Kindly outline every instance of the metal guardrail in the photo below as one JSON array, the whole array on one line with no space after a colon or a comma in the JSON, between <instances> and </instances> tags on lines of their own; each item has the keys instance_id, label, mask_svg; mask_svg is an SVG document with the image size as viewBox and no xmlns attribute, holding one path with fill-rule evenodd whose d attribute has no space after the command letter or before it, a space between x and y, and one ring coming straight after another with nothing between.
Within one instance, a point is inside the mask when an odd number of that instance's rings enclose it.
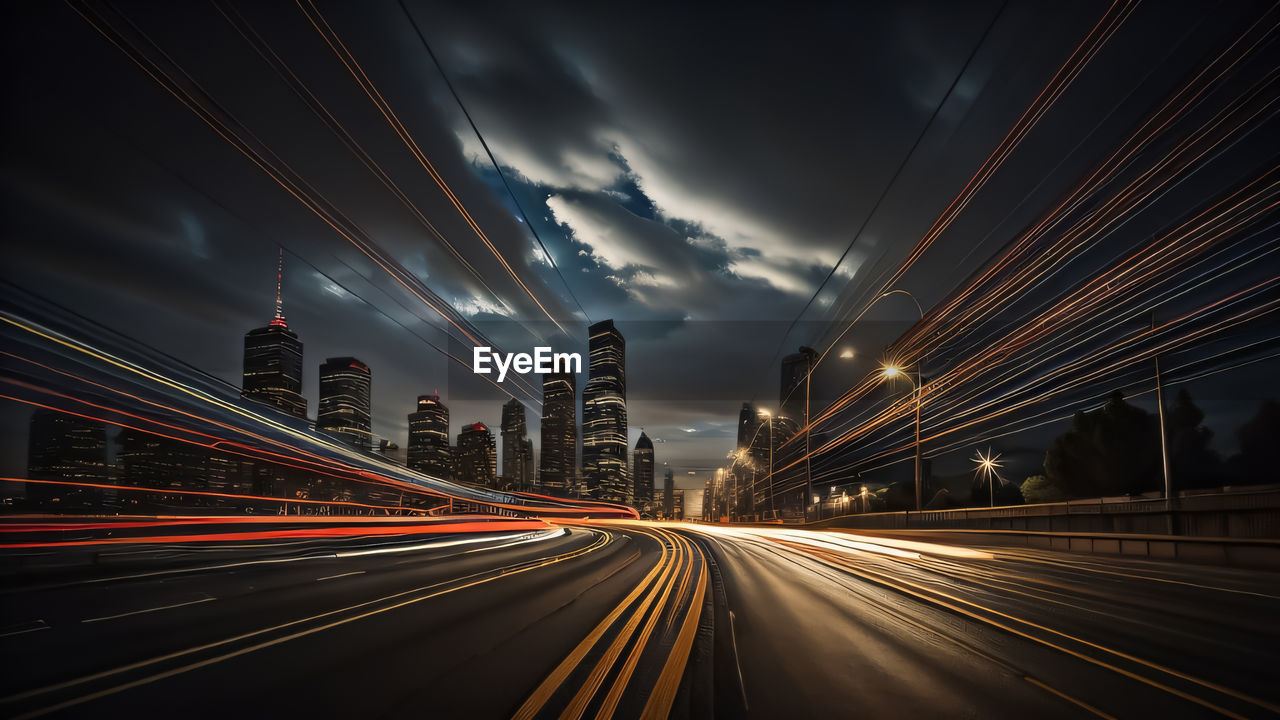
<instances>
[{"instance_id":1,"label":"metal guardrail","mask_svg":"<svg viewBox=\"0 0 1280 720\"><path fill-rule=\"evenodd\" d=\"M1268 485L1218 491L1185 492L1172 499L1118 497L999 507L869 513L847 513L821 517L820 523L841 527L882 528L982 528L1024 530L1077 530L1101 532L1156 532L1193 536L1280 537L1280 486Z\"/></svg>"}]
</instances>

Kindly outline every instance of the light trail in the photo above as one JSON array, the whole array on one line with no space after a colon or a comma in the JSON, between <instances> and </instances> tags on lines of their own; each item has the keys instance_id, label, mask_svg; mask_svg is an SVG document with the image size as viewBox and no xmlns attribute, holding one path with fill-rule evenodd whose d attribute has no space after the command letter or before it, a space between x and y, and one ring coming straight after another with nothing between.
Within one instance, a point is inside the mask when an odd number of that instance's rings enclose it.
<instances>
[{"instance_id":1,"label":"light trail","mask_svg":"<svg viewBox=\"0 0 1280 720\"><path fill-rule=\"evenodd\" d=\"M621 602L569 653L535 689L513 715L514 720L530 720L548 711L548 702L564 688L577 688L558 717L575 720L583 717L590 706L598 700L596 720L611 718L628 694L645 700L641 718L664 718L668 715L690 654L708 579L706 559L699 547L679 534L654 523L594 523L590 526L623 528L652 538L659 546L659 560ZM652 688L631 688L641 657L665 637L671 642L663 651L663 666ZM676 614L682 606L685 613L674 638L670 638ZM589 669L583 664L592 653L601 653ZM612 684L605 691L605 680L616 670ZM669 620L662 628L661 619L665 613ZM629 645L632 651L623 655Z\"/></svg>"},{"instance_id":2,"label":"light trail","mask_svg":"<svg viewBox=\"0 0 1280 720\"><path fill-rule=\"evenodd\" d=\"M231 4L225 0L214 0L214 6L250 46L311 111L406 209L431 235L451 253L473 278L480 282L487 292L511 312L513 311L503 298L487 284L483 277L467 259L425 215L391 176L360 144L356 139L337 119L302 80Z\"/></svg>"},{"instance_id":3,"label":"light trail","mask_svg":"<svg viewBox=\"0 0 1280 720\"><path fill-rule=\"evenodd\" d=\"M923 443L1081 387L1084 382L1207 336L1210 331L1221 331L1260 315L1245 313L1227 321L1184 331L1183 335L1126 358L1114 358L1114 351L1153 335L1144 333L1036 375L1036 384L1044 386L1090 363L1104 368L1033 397L1009 405L965 423L955 422L1009 400L1007 393L973 405L971 401L997 385L1029 373L1033 361L1046 362L1055 356L1047 345L1027 356L1025 351L1044 339L1070 338L1064 330L1086 320L1096 322L1103 307L1119 315L1117 300L1132 292L1150 293L1156 279L1204 258L1215 245L1241 237L1246 227L1272 215L1279 185L1273 178L1280 169L1272 167L1250 183L1105 269L1072 293L1048 306L1039 316L1024 317L1019 327L930 381L920 403L931 408L930 427L936 429L942 416L951 427L921 438ZM915 397L898 400L868 420L810 452L809 457L820 456L914 412ZM834 413L877 385L871 376L813 420L817 424L832 417ZM1159 331L1193 320L1203 321L1224 301L1217 301L1162 325ZM914 448L914 443L889 449L865 462ZM775 474L797 466L803 456L774 469ZM1274 278L1244 291L1267 290L1275 283ZM979 376L1002 372L982 385L974 382ZM792 482L774 490L785 493L797 487ZM1021 358L1021 366L1008 365L1009 358ZM1244 121L1257 117L1261 110L1253 109ZM1263 105L1264 109L1277 102L1273 96ZM1246 109L1252 96L1236 105ZM1243 293L1234 293L1225 299L1230 301ZM1268 313L1266 302L1257 311Z\"/></svg>"},{"instance_id":4,"label":"light trail","mask_svg":"<svg viewBox=\"0 0 1280 720\"><path fill-rule=\"evenodd\" d=\"M1250 717L1260 710L1280 712L1280 706L1213 681L1143 657L1114 644L1114 636L1096 637L1110 623L1135 624L1146 638L1149 628L1136 607L1115 604L1114 597L1091 581L1090 573L1097 571L1128 584L1162 580L1101 563L1043 551L994 549L975 558L879 555L863 553L860 548L832 549L819 542L795 542L795 531L766 528L729 528L695 525L688 528L697 534L725 535L770 545L798 557L812 559L842 574L832 580L854 589L863 583L893 591L893 600L881 594L875 599L884 611L905 619L898 607L904 601L913 601L955 617L986 626L1142 684L1169 695L1232 718ZM1076 612L1070 633L1054 627L1052 621L1038 621L1024 615L1028 605L1017 600L1021 597ZM1191 626L1178 631L1181 643L1213 642L1213 638ZM1057 568L1060 560L1076 574L1055 577L1036 572L1037 567ZM1240 589L1185 583L1181 585L1198 591L1239 593ZM1110 607L1091 607L1080 599L1082 594L1099 602L1111 600ZM872 543L884 542L886 537L849 534ZM946 531L914 531L914 535L945 535ZM805 532L814 537L835 535L839 532ZM1054 693L1080 705L1079 701L1050 688ZM937 627L919 626L933 635ZM964 650L981 653L977 649L964 645ZM1047 618L1058 618L1059 613L1049 612ZM924 543L925 549L938 544Z\"/></svg>"},{"instance_id":5,"label":"light trail","mask_svg":"<svg viewBox=\"0 0 1280 720\"><path fill-rule=\"evenodd\" d=\"M58 683L20 692L0 699L0 704L6 705L120 675L211 650L217 650L221 654L148 675L21 714L16 718L33 718L45 715L267 648L381 614L417 604L431 599L577 558L603 548L612 541L608 533L598 532L595 540L588 546L542 559L527 561L438 582L252 631ZM253 641L250 645L231 650L225 648L244 641ZM278 636L262 640L257 639L273 634Z\"/></svg>"},{"instance_id":6,"label":"light trail","mask_svg":"<svg viewBox=\"0 0 1280 720\"><path fill-rule=\"evenodd\" d=\"M215 101L179 66L135 27L130 28L139 40L133 41L84 0L65 0L77 13L156 82L317 217L384 271L395 282L446 321L450 335L455 331L470 345L497 347L447 302L430 290L424 283L378 246L359 226L325 198L322 194ZM163 60L156 60L141 48L145 45ZM530 394L531 402L536 401L536 395L529 386L523 390ZM528 383L517 376L514 384ZM117 16L125 18L119 11L112 9ZM165 70L162 64L168 64L172 71Z\"/></svg>"},{"instance_id":7,"label":"light trail","mask_svg":"<svg viewBox=\"0 0 1280 720\"><path fill-rule=\"evenodd\" d=\"M1195 168L1195 160L1204 160L1212 149L1233 135L1238 135L1250 123L1276 104L1276 97L1268 91L1280 74L1272 71L1266 79L1215 117L1163 159L1157 167L1180 166L1178 177L1185 179ZM1077 241L1084 229L1093 228L1096 244L1101 238L1103 210L1110 223L1115 223L1134 209L1135 204L1115 205L1114 199L1081 220L1071 229L1061 235L1050 248L1035 255L1033 265L1003 280L988 297L1008 301L1017 296L1014 291L1025 292L1029 289L1026 272L1038 269L1038 277L1043 277L1050 264L1065 261L1084 249ZM965 300L977 287L997 270L1006 268L1012 258L1028 252L1039 230L1050 227L1049 220L1066 205L1065 200L1001 257L1000 261L954 297L953 305ZM933 310L887 351L902 366L912 365L920 355L930 353L929 349L910 344L913 339L925 337L925 328L934 328L940 321L941 311ZM866 382L843 396L816 417L810 426L821 422L866 393L875 384ZM1235 119L1233 127L1208 148L1198 148L1193 141L1206 137L1206 128L1221 126L1229 118L1243 110L1249 114ZM945 342L948 333L971 332L970 322L977 309L970 309L967 315L946 328L931 331L930 341L936 344ZM1155 174L1152 168L1116 197L1132 197L1138 182ZM1169 176L1145 191L1143 197L1151 200L1161 186L1170 183L1176 176ZM1262 107L1248 111L1249 104L1263 99ZM965 307L991 309L979 303L971 303ZM1082 196L1075 205L1085 200Z\"/></svg>"},{"instance_id":8,"label":"light trail","mask_svg":"<svg viewBox=\"0 0 1280 720\"><path fill-rule=\"evenodd\" d=\"M1177 121L1202 104L1207 94L1273 38L1278 25L1270 18L1278 11L1274 6L1185 83L1116 150L1048 213L1007 248L998 260L928 313L888 350L897 365L909 366L962 332L972 334L974 322L993 318L1003 305L1047 280L1052 270L1098 242L1143 203L1149 204L1258 127L1260 121L1273 115L1277 95L1272 91L1278 75L1274 69L1183 139L1108 201L1098 205L1044 249L1035 246L1056 225L1105 187L1120 170L1133 166L1140 152L1171 131ZM929 382L921 410L929 413L928 425L934 426L947 411L961 406L963 396L952 395L954 400L939 405L937 391L966 381L968 397L975 397L993 385L976 385L966 376L949 371L939 382ZM820 425L829 425L835 415L870 393L880 383L870 375L816 415L809 424L783 443L785 447ZM845 420L841 424L857 423L887 429L892 419L902 419L913 407L904 399L886 409L877 410L865 421ZM990 358L990 349L1024 356L1025 343L1016 349L994 345L969 359ZM788 492L798 487L793 483L775 485L775 492ZM1109 290L1113 277L1104 273L1096 280ZM828 446L808 454L811 460L836 448ZM1049 344L1036 351L1044 361L1051 357ZM828 353L852 326L851 322L826 349ZM964 308L962 316L948 320L947 315L957 308ZM1021 361L1022 369L1032 373L1031 357ZM1026 315L1018 321L1029 328L1035 316ZM1005 366L1008 378L1020 371L1016 366ZM989 286L976 301L970 297L984 285ZM1031 261L1017 269L1014 262L1024 256ZM893 452L909 451L914 445L903 445ZM1175 173L1161 172L1164 168L1177 168ZM857 464L843 466L851 471Z\"/></svg>"},{"instance_id":9,"label":"light trail","mask_svg":"<svg viewBox=\"0 0 1280 720\"><path fill-rule=\"evenodd\" d=\"M346 68L414 157L442 191L472 230L499 262L509 275L557 328L567 335L567 331L521 279L503 255L490 240L457 196L436 170L402 122L352 54L313 3L308 0L297 0L298 6L307 19Z\"/></svg>"}]
</instances>

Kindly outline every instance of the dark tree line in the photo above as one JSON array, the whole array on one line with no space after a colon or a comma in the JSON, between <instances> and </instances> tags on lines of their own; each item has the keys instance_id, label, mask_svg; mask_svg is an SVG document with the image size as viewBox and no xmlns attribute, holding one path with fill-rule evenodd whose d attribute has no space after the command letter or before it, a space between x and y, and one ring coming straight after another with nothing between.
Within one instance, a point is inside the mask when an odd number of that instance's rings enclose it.
<instances>
[{"instance_id":1,"label":"dark tree line","mask_svg":"<svg viewBox=\"0 0 1280 720\"><path fill-rule=\"evenodd\" d=\"M1158 416L1128 403L1118 390L1097 410L1076 412L1068 431L1057 438L1046 454L1044 468L1047 485L1069 497L1092 497L1142 493L1163 488L1163 473ZM1180 390L1165 415L1170 469L1174 491L1225 485L1274 482L1278 479L1272 446L1280 439L1280 404L1272 400L1264 401L1255 417L1236 430L1241 452L1225 461L1210 446L1214 433L1201 425L1204 415L1185 388Z\"/></svg>"}]
</instances>

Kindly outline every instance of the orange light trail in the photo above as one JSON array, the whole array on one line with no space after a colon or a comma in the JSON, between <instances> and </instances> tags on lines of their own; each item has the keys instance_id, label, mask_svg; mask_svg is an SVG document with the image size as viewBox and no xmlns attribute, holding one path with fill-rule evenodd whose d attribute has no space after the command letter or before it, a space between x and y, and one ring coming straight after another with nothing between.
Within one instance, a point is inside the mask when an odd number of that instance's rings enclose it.
<instances>
[{"instance_id":1,"label":"orange light trail","mask_svg":"<svg viewBox=\"0 0 1280 720\"><path fill-rule=\"evenodd\" d=\"M310 0L298 0L297 4L304 15L349 72L418 162L427 172L476 235L490 251L511 277L546 316L563 332L567 331L521 279L503 255L490 240L463 204L424 154L408 130L337 34Z\"/></svg>"},{"instance_id":2,"label":"orange light trail","mask_svg":"<svg viewBox=\"0 0 1280 720\"><path fill-rule=\"evenodd\" d=\"M341 212L282 159L268 148L215 101L162 51L156 50L175 71L187 79L186 87L138 47L82 0L66 0L69 6L164 89L310 211L373 262L404 289L441 317L472 345L497 346L485 338L446 302L377 246L357 224ZM536 394L524 379L516 375L512 380L530 395L530 402L538 402ZM505 394L511 394L504 386L483 377ZM469 368L469 364L446 352L451 359ZM255 149L245 137L253 138L261 148ZM143 36L148 45L155 46Z\"/></svg>"}]
</instances>

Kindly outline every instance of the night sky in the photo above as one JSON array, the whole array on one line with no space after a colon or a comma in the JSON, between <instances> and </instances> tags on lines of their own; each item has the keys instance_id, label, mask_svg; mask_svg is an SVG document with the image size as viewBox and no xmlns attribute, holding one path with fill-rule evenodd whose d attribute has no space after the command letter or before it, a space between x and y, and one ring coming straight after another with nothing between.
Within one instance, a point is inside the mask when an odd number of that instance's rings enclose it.
<instances>
[{"instance_id":1,"label":"night sky","mask_svg":"<svg viewBox=\"0 0 1280 720\"><path fill-rule=\"evenodd\" d=\"M554 339L555 326L475 235L295 3L238 2L231 6L476 270L470 273L304 104L212 3L118 2L115 7L203 89L379 246L508 351L527 351L539 343L586 352L586 323L613 317L626 338L631 443L643 427L685 486L696 488L733 447L738 407L746 400L777 407L777 356L839 333L838 312L902 259L1108 7L1108 2L852 3L801 12L607 3L557 8L544 3L319 3L317 8L429 160L522 281L577 343ZM448 344L439 317L199 120L64 3L16 2L1 11L6 59L3 174L4 278L228 381L239 383L243 332L265 324L273 312L276 252L285 248L284 313L306 347L305 391L314 416L318 365L329 356L355 355L373 368L374 432L403 445L415 396L438 390L452 411L453 430L479 419L497 428L503 394L447 361L427 343ZM901 280L927 310L1046 209L1210 53L1265 9L1265 3L1150 2L1141 4L945 235ZM1276 151L1274 134L1258 132L1112 242L1119 249L1167 224L1192 204L1239 182ZM1279 367L1271 358L1191 385L1223 450ZM916 320L915 307L905 297L881 303L845 341L856 358L820 376L817 396L827 398L874 367L881 349ZM424 37L496 158L528 220L519 212L424 45ZM1028 473L1061 424L1007 440ZM1263 339L1279 335L1274 318L1248 330ZM6 408L6 428L22 428L22 419ZM546 262L530 224L556 263Z\"/></svg>"}]
</instances>

